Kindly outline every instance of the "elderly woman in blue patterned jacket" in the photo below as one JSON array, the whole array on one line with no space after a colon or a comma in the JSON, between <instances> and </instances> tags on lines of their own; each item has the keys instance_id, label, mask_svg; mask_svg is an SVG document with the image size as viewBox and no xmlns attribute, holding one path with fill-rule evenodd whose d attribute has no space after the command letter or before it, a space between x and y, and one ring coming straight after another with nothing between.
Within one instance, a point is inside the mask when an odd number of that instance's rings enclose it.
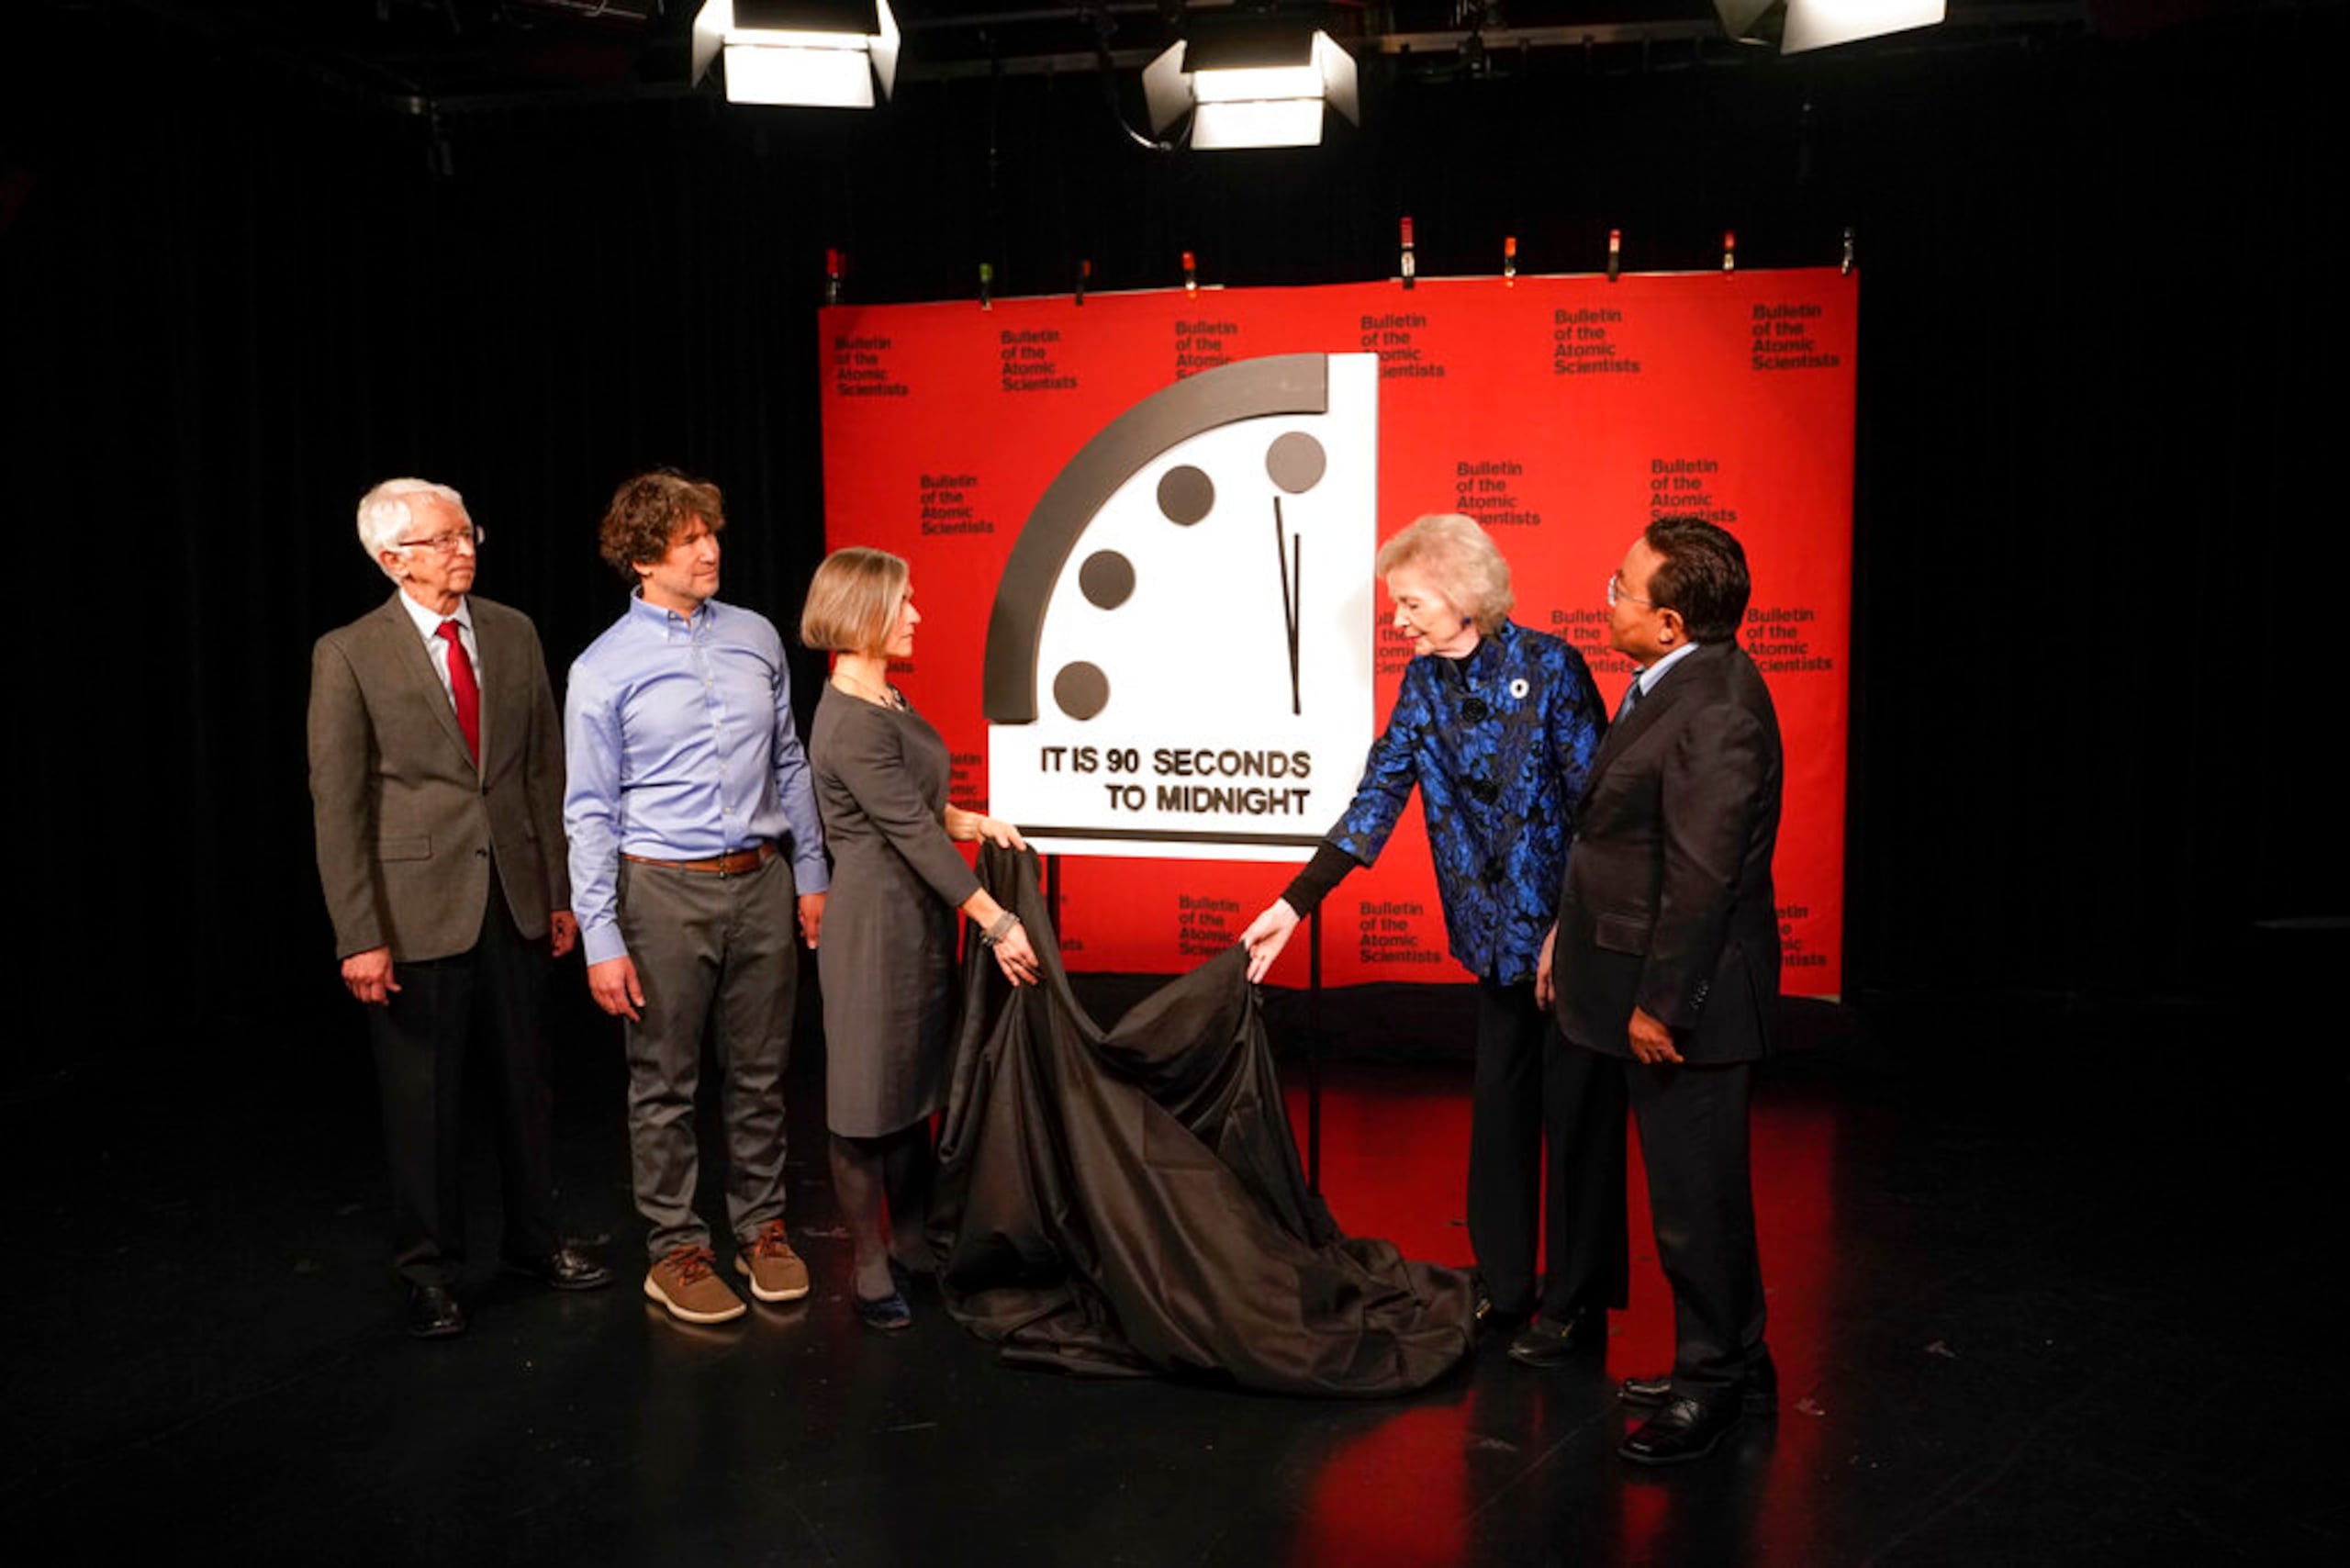
<instances>
[{"instance_id":1,"label":"elderly woman in blue patterned jacket","mask_svg":"<svg viewBox=\"0 0 2350 1568\"><path fill-rule=\"evenodd\" d=\"M1375 564L1415 654L1351 803L1289 890L1246 928L1250 979L1260 980L1297 924L1348 872L1375 861L1416 786L1420 792L1451 953L1476 976L1477 1021L1467 1203L1469 1234L1494 1326L1525 1325L1509 1346L1514 1360L1543 1367L1605 1345L1606 1307L1624 1305L1627 1273L1624 1088L1611 1063L1563 1042L1536 995L1537 959L1555 917L1575 808L1606 722L1583 658L1562 640L1511 623L1510 567L1481 526L1463 515L1423 516L1383 545ZM1536 1305L1537 1216L1546 1205L1547 1274Z\"/></svg>"}]
</instances>

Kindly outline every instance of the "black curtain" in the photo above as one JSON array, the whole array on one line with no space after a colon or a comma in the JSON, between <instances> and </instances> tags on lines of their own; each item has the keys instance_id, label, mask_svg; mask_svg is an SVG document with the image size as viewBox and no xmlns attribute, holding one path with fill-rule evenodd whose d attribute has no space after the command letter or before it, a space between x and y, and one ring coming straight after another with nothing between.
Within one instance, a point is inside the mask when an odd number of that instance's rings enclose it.
<instances>
[{"instance_id":1,"label":"black curtain","mask_svg":"<svg viewBox=\"0 0 2350 1568\"><path fill-rule=\"evenodd\" d=\"M1391 274L1400 216L1415 218L1423 274L1494 271L1509 234L1527 271L1596 271L1617 227L1631 270L1710 268L1733 228L1743 266L1832 263L1849 224L1863 274L1848 990L2228 999L2245 987L2255 921L2342 913L2345 842L2330 736L2341 712L2323 644L2344 556L2324 466L2345 339L2324 284L2343 251L2339 7L2271 8L2112 42L2087 35L1727 65L1701 51L1532 55L1494 82L1416 80L1367 62L1366 125L1317 151L1161 157L1123 134L1139 93L1091 74L908 83L879 114L735 110L704 96L413 116L265 49L102 6L15 8L0 28L0 279L9 527L19 554L12 804L37 1026L136 1056L217 1039L267 1056L352 1031L311 868L302 737L308 643L388 591L354 542L351 504L374 479L412 472L456 485L488 532L480 589L538 618L555 674L621 606L591 535L612 485L655 463L714 477L729 495L726 594L789 625L822 544L814 326L826 247L849 251L853 298L971 297L986 260L1002 295L1067 291L1086 257L1097 289L1171 286L1188 249L1209 283L1296 286Z\"/></svg>"}]
</instances>

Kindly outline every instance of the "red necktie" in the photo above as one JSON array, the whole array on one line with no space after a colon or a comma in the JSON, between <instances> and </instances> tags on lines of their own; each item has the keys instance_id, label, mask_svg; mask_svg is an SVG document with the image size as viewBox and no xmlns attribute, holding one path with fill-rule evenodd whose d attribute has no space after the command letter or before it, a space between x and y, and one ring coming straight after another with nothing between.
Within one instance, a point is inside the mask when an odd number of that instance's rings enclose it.
<instances>
[{"instance_id":1,"label":"red necktie","mask_svg":"<svg viewBox=\"0 0 2350 1568\"><path fill-rule=\"evenodd\" d=\"M448 644L448 672L456 718L471 756L479 766L479 691L473 665L461 638L459 623L453 619L442 622L437 633Z\"/></svg>"}]
</instances>

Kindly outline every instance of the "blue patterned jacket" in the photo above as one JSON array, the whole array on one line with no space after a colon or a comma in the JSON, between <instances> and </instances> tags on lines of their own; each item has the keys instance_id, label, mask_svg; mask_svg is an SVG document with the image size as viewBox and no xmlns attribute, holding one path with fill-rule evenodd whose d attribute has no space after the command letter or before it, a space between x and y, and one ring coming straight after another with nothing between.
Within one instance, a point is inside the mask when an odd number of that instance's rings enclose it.
<instances>
[{"instance_id":1,"label":"blue patterned jacket","mask_svg":"<svg viewBox=\"0 0 2350 1568\"><path fill-rule=\"evenodd\" d=\"M1330 843L1367 866L1377 858L1416 784L1419 789L1452 955L1481 979L1508 985L1532 980L1544 935L1555 918L1572 826L1572 814L1605 733L1606 718L1582 655L1557 637L1506 622L1463 660L1422 655L1408 664L1386 729L1373 744L1355 799L1328 835Z\"/></svg>"}]
</instances>

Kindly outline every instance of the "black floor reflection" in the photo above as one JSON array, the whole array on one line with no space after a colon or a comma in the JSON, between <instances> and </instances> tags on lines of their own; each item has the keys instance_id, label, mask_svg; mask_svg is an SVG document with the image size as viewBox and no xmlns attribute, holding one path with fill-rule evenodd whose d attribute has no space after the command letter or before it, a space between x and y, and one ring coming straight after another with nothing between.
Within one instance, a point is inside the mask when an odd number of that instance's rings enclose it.
<instances>
[{"instance_id":1,"label":"black floor reflection","mask_svg":"<svg viewBox=\"0 0 2350 1568\"><path fill-rule=\"evenodd\" d=\"M1993 1027L2014 1061L2017 1021L1923 1014L1881 1028L1873 1061L1792 1054L1765 1075L1756 1126L1758 1207L1784 1413L1742 1426L1714 1459L1661 1473L1623 1464L1614 1379L1670 1359L1670 1305L1636 1213L1636 1295L1600 1361L1537 1374L1485 1346L1467 1372L1413 1399L1380 1404L1296 1401L1148 1382L1095 1384L1003 1368L918 1287L914 1329L888 1338L856 1325L822 1166L814 1050L794 1067L790 1226L817 1282L809 1300L706 1329L677 1326L642 1299L641 1229L629 1207L618 1052L583 1019L561 1060L559 1154L567 1220L621 1270L612 1291L565 1296L479 1269L466 1288L473 1333L426 1346L400 1335L382 1249L382 1190L364 1059L295 1054L269 1092L221 1102L196 1076L96 1065L18 1090L10 1161L39 1248L6 1299L9 1384L0 1517L12 1543L202 1562L1397 1564L2147 1562L2332 1559L2350 1534L2333 1413L2342 1391L2306 1271L2337 1228L2343 1179L2324 1157L2319 1095L2277 1113L2202 1071L2203 1025L2039 1023L2074 1058L2020 1076L1969 1069L1964 1051ZM1467 1085L1462 1069L1341 1065L1326 1070L1325 1185L1341 1224L1443 1261L1467 1260L1460 1212Z\"/></svg>"}]
</instances>

